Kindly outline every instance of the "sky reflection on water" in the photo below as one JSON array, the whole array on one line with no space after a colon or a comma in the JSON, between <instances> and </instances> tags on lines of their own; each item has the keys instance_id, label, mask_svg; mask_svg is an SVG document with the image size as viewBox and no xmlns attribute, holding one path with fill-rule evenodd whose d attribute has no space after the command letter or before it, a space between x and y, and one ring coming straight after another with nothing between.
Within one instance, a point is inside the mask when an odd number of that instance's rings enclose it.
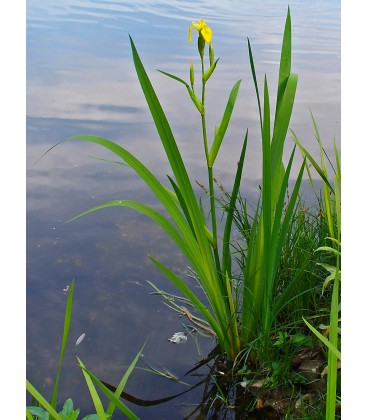
<instances>
[{"instance_id":1,"label":"sky reflection on water","mask_svg":"<svg viewBox=\"0 0 368 420\"><path fill-rule=\"evenodd\" d=\"M230 89L238 79L242 79L238 102L215 169L216 177L226 186L230 185L246 127L251 131L242 192L256 199L260 172L260 147L257 108L247 56L246 37L250 38L259 79L266 71L274 100L282 33L288 4L291 8L293 31L293 56L292 71L300 76L291 126L309 148L317 153L309 110L313 111L328 152L332 150L332 137L340 138L340 3L336 1L214 1L210 3L202 1L64 1L28 0L27 6L27 374L32 383L50 393L57 363L66 300L62 290L75 277L75 299L70 344L66 357L60 393L61 400L71 396L84 411L91 411L82 375L76 369L75 352L98 375L117 384L121 371L116 366L128 365L145 340L149 337L145 355L151 362L182 374L200 358L193 340L179 347L166 341L181 326L177 316L162 305L160 298L151 296L145 280L152 280L158 287L174 291L146 257L150 253L182 274L186 261L161 231L142 216L128 210L106 210L66 224L71 217L101 202L122 198L136 199L157 205L142 183L129 169L90 157L111 159L111 155L95 147L77 143L60 145L38 161L42 154L61 139L74 134L88 133L117 140L139 158L163 180L170 171L138 83L131 57L128 33L132 36L172 127L193 181L206 179L200 142L200 122L183 86L157 72L157 67L188 80L190 59L197 59L195 44L187 44L187 30L191 21L204 17L214 31L214 48L220 62L208 86L208 104L209 128L219 123ZM153 399L175 392L170 384L153 376L150 380L141 374L127 387ZM85 331L87 336L77 349L73 348L75 341ZM152 411L139 409L140 418L152 418ZM211 341L201 340L204 353L212 347ZM165 407L153 412L165 419ZM285 151L291 151L292 142L289 137ZM193 395L185 401L197 400Z\"/></svg>"}]
</instances>

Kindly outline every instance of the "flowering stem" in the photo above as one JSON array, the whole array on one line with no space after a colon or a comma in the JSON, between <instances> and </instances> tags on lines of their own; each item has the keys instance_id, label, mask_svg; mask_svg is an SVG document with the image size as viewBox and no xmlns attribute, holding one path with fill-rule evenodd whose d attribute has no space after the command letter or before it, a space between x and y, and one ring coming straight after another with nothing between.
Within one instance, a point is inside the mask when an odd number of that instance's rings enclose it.
<instances>
[{"instance_id":1,"label":"flowering stem","mask_svg":"<svg viewBox=\"0 0 368 420\"><path fill-rule=\"evenodd\" d=\"M202 115L201 113L202 129L204 144L205 154L207 163L207 167L208 165L209 158L208 145L206 129L205 108L204 109ZM205 96L205 84L202 79L202 96L201 100L204 108ZM202 77L204 74L204 64L203 57L201 57L201 61Z\"/></svg>"},{"instance_id":2,"label":"flowering stem","mask_svg":"<svg viewBox=\"0 0 368 420\"><path fill-rule=\"evenodd\" d=\"M202 94L203 114L201 114L202 129L204 145L206 159L208 172L209 191L210 197L210 205L212 228L212 232L213 238L215 242L214 251L214 255L218 272L221 272L221 269L218 251L217 240L217 226L216 213L214 193L213 168L209 166L209 156L207 134L206 128L205 105L204 107L205 99L205 82L203 81L204 69L204 61L202 56L201 59L202 81Z\"/></svg>"}]
</instances>

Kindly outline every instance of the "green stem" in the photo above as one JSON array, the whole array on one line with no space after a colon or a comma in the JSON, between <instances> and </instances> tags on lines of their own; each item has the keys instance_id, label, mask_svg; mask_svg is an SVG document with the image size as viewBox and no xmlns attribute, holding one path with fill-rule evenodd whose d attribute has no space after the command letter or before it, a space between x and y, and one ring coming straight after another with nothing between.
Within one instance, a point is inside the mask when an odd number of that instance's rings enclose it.
<instances>
[{"instance_id":1,"label":"green stem","mask_svg":"<svg viewBox=\"0 0 368 420\"><path fill-rule=\"evenodd\" d=\"M208 150L208 143L206 129L205 106L204 108L205 100L205 81L204 83L202 78L202 94L201 100L203 105L203 112L201 115L202 129L204 144L205 153L207 165L208 166L209 151ZM202 57L201 60L201 66L202 76L203 78L204 72L204 62Z\"/></svg>"},{"instance_id":2,"label":"green stem","mask_svg":"<svg viewBox=\"0 0 368 420\"><path fill-rule=\"evenodd\" d=\"M212 233L215 244L213 247L214 256L218 273L221 273L221 268L218 250L217 237L217 225L214 192L213 169L209 165L209 156L207 134L206 128L205 103L205 82L203 81L204 69L204 61L202 56L201 58L202 82L202 94L203 114L201 114L202 130L206 160L207 164L210 199L210 205L212 228Z\"/></svg>"}]
</instances>

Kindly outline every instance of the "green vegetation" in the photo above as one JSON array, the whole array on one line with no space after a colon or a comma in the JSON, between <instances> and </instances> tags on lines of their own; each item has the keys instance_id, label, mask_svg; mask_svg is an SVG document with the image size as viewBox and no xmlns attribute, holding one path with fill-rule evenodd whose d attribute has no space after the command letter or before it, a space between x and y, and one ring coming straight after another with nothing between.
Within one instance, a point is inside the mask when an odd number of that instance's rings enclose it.
<instances>
[{"instance_id":1,"label":"green vegetation","mask_svg":"<svg viewBox=\"0 0 368 420\"><path fill-rule=\"evenodd\" d=\"M338 360L341 360L339 337L340 287L341 271L341 175L340 160L335 141L334 144L335 160L334 181L333 186L329 183L324 151L317 126L312 115L316 133L316 137L320 147L320 165L318 165L306 150L301 146L297 136L293 133L295 140L300 147L303 153L309 160L320 175L323 180L323 194L320 201L324 217L327 221L329 236L327 237L330 246L324 246L320 247L315 251L326 252L333 256L334 260L334 264L319 264L331 274L324 280L322 291L329 287L332 281L332 293L331 300L330 317L328 329L328 340L311 325L308 321L304 320L307 325L314 333L328 348L327 398L326 419L330 420L335 419L335 413L337 384ZM313 181L310 175L311 184L313 185Z\"/></svg>"},{"instance_id":2,"label":"green vegetation","mask_svg":"<svg viewBox=\"0 0 368 420\"><path fill-rule=\"evenodd\" d=\"M164 230L187 258L192 276L203 292L204 298L189 284L152 256L152 261L183 295L188 305L159 291L173 309L185 315L200 329L216 338L220 351L217 357L225 368L218 368L211 372L216 398L222 408L236 407L240 393L246 389L254 397L250 406L261 410L272 391L286 390L288 406L283 412L290 418L319 416L327 392L326 418L335 418L338 377L339 329L341 216L340 211L341 176L338 151L335 143L335 174L333 186L329 179L324 151L315 121L312 116L320 149L321 164L317 164L293 131L291 132L296 143L284 166L284 146L292 113L298 78L291 70L291 17L288 9L281 51L275 111L272 115L267 75L263 81L263 97L261 97L250 41L248 45L250 65L258 106L262 144L262 177L259 200L250 213L248 200L240 196L248 137L245 132L232 189L228 193L221 188L222 197L216 196L213 169L229 125L241 82L236 82L230 93L222 118L211 142L207 136L206 88L217 65L212 44L212 31L202 19L190 27L198 32L198 49L200 60L200 95L196 94L194 63L189 64L190 83L162 70L164 75L185 86L201 120L208 181L204 189L208 193L210 206L208 222L201 200L197 196L168 121L134 44L130 37L133 59L137 75L172 171L166 186L141 162L123 147L108 139L89 135L77 135L66 140L91 142L109 150L141 177L163 206L165 213L161 213L143 203L122 199L106 202L84 212L73 219L107 207L128 207L148 216ZM119 409L117 394L108 394L96 377L79 361L92 396L96 394L93 384L98 386ZM316 194L316 203L310 208L302 198L301 183L305 173L309 174L310 184ZM298 148L304 157L295 182L289 178ZM315 363L313 380L302 367L306 361ZM322 193L318 193L311 170L313 166L322 183ZM324 351L327 351L327 391L324 390ZM317 320L328 329L322 335L313 325ZM224 223L219 223L218 205L223 209ZM315 381L319 386L305 391L307 384ZM224 377L231 384L225 393ZM51 406L55 409L57 385ZM94 400L97 412L105 413ZM212 393L212 401L207 411L215 407ZM64 348L62 346L58 379ZM318 339L328 347L323 348ZM205 50L208 43L208 58ZM326 269L330 274L326 279Z\"/></svg>"}]
</instances>

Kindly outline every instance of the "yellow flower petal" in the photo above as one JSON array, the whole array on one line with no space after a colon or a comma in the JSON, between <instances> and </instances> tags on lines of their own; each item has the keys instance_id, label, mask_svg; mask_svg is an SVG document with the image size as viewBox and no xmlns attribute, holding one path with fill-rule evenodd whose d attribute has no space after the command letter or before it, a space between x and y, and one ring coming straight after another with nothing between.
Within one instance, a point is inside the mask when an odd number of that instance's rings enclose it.
<instances>
[{"instance_id":1,"label":"yellow flower petal","mask_svg":"<svg viewBox=\"0 0 368 420\"><path fill-rule=\"evenodd\" d=\"M188 40L190 44L192 41L192 31L193 27L191 26L189 26L188 31Z\"/></svg>"},{"instance_id":2,"label":"yellow flower petal","mask_svg":"<svg viewBox=\"0 0 368 420\"><path fill-rule=\"evenodd\" d=\"M203 37L207 43L210 43L212 38L212 30L207 26L205 26L200 32Z\"/></svg>"},{"instance_id":3,"label":"yellow flower petal","mask_svg":"<svg viewBox=\"0 0 368 420\"><path fill-rule=\"evenodd\" d=\"M212 31L207 25L203 18L201 19L197 22L193 21L191 26L189 28L188 38L189 42L191 42L192 36L192 31L193 27L196 29L200 36L201 34L203 38L207 43L210 43L212 39Z\"/></svg>"},{"instance_id":4,"label":"yellow flower petal","mask_svg":"<svg viewBox=\"0 0 368 420\"><path fill-rule=\"evenodd\" d=\"M206 26L207 26L204 20L205 19L200 19L198 24L199 24L200 29L199 27L200 31L201 30Z\"/></svg>"}]
</instances>

